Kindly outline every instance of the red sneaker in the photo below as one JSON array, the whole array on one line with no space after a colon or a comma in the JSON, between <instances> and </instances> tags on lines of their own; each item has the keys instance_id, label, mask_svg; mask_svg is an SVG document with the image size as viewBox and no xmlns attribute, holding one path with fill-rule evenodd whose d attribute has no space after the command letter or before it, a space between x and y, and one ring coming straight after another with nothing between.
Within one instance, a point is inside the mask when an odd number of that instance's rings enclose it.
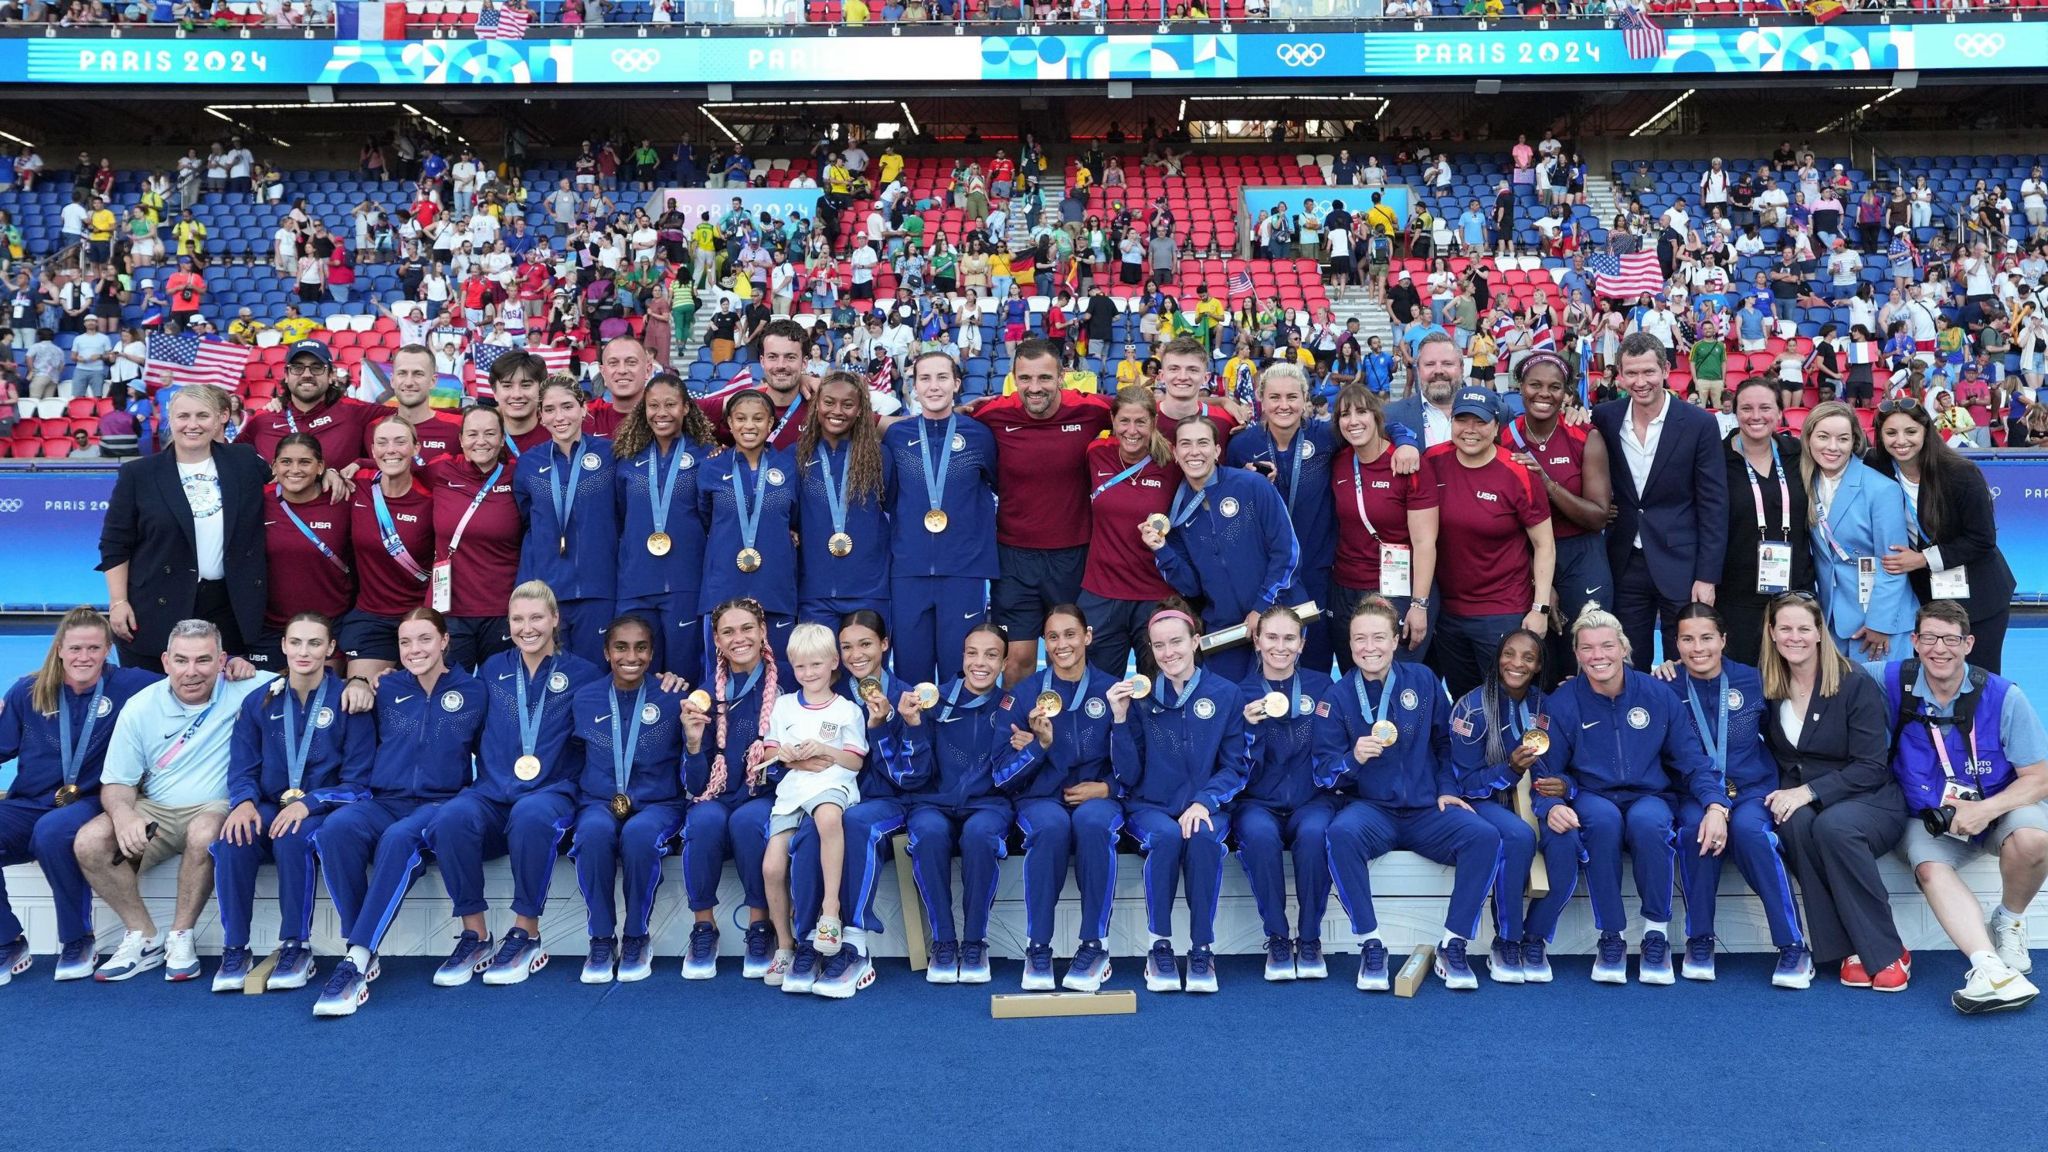
<instances>
[{"instance_id":1,"label":"red sneaker","mask_svg":"<svg viewBox=\"0 0 2048 1152\"><path fill-rule=\"evenodd\" d=\"M1903 992L1907 987L1910 975L1911 958L1909 953L1903 953L1899 958L1872 977L1871 986L1874 990L1881 992Z\"/></svg>"},{"instance_id":2,"label":"red sneaker","mask_svg":"<svg viewBox=\"0 0 2048 1152\"><path fill-rule=\"evenodd\" d=\"M1841 963L1840 980L1844 986L1855 988L1869 988L1873 982L1859 957L1851 955Z\"/></svg>"}]
</instances>

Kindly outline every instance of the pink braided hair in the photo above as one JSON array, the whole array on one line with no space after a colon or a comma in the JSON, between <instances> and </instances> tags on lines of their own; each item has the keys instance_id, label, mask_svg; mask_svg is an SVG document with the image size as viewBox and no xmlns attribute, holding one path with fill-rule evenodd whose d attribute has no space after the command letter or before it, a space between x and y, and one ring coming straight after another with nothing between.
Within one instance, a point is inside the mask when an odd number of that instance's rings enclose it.
<instances>
[{"instance_id":1,"label":"pink braided hair","mask_svg":"<svg viewBox=\"0 0 2048 1152\"><path fill-rule=\"evenodd\" d=\"M716 715L716 738L719 750L712 760L706 790L691 798L698 802L715 799L723 793L729 780L729 771L726 753L728 733L728 711L726 707L730 678L730 668L723 654L716 656L713 691ZM777 671L765 641L765 613L757 606L744 603L724 605L713 617L714 621L724 614L725 607L740 607L751 611L763 625L764 639L759 659L763 662L761 700L755 736L756 742L767 734L772 710L778 695ZM747 781L750 789L757 790L766 783L767 764L763 763L747 767Z\"/></svg>"}]
</instances>

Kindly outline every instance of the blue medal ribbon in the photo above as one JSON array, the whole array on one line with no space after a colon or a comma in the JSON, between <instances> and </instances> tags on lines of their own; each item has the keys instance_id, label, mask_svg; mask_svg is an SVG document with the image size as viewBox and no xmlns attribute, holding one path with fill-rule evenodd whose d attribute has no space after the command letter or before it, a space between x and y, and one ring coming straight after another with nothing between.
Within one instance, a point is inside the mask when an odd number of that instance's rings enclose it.
<instances>
[{"instance_id":1,"label":"blue medal ribbon","mask_svg":"<svg viewBox=\"0 0 2048 1152\"><path fill-rule=\"evenodd\" d=\"M935 472L930 452L933 421L923 416L923 438L918 449L931 511L942 510L944 493L949 472L953 438L958 418L956 414L948 416L941 439L942 445Z\"/></svg>"},{"instance_id":2,"label":"blue medal ribbon","mask_svg":"<svg viewBox=\"0 0 2048 1152\"><path fill-rule=\"evenodd\" d=\"M566 542L578 488L576 475L580 467L583 454L583 440L580 436L571 447L566 464L552 469L549 475L551 502L556 515L560 552L566 555Z\"/></svg>"},{"instance_id":3,"label":"blue medal ribbon","mask_svg":"<svg viewBox=\"0 0 2048 1152\"><path fill-rule=\"evenodd\" d=\"M323 671L322 679L307 709L303 730L296 735L294 716L296 697L287 683L285 690L284 739L288 769L288 789L295 791L302 790L302 783L319 715L325 706L331 682Z\"/></svg>"},{"instance_id":4,"label":"blue medal ribbon","mask_svg":"<svg viewBox=\"0 0 2048 1152\"><path fill-rule=\"evenodd\" d=\"M1173 500L1170 515L1171 526L1178 528L1188 522L1202 505L1205 498L1204 491L1191 488L1183 481Z\"/></svg>"},{"instance_id":5,"label":"blue medal ribbon","mask_svg":"<svg viewBox=\"0 0 2048 1152\"><path fill-rule=\"evenodd\" d=\"M684 446L679 442L671 449L667 465L663 465L658 446L650 445L647 455L649 494L653 532L665 533L675 487L681 473L680 462L684 454Z\"/></svg>"},{"instance_id":6,"label":"blue medal ribbon","mask_svg":"<svg viewBox=\"0 0 2048 1152\"><path fill-rule=\"evenodd\" d=\"M99 707L104 697L104 675L95 683L92 694L88 701L81 733L74 746L67 700L60 699L57 711L60 743L60 754L64 784L75 786L90 745Z\"/></svg>"},{"instance_id":7,"label":"blue medal ribbon","mask_svg":"<svg viewBox=\"0 0 2048 1152\"><path fill-rule=\"evenodd\" d=\"M1091 503L1097 499L1105 492L1133 476L1143 469L1150 460L1151 456L1147 455L1099 485L1090 494L1089 499Z\"/></svg>"},{"instance_id":8,"label":"blue medal ribbon","mask_svg":"<svg viewBox=\"0 0 2048 1152\"><path fill-rule=\"evenodd\" d=\"M987 691L980 694L964 704L960 704L958 699L965 682L964 678L955 681L947 695L945 704L938 719L942 723L950 718L956 707L969 710L980 707L993 695L997 688L993 686Z\"/></svg>"},{"instance_id":9,"label":"blue medal ribbon","mask_svg":"<svg viewBox=\"0 0 2048 1152\"><path fill-rule=\"evenodd\" d=\"M753 506L750 511L741 476L747 465L743 457L736 457L730 477L743 548L754 549L760 521L764 509L767 466L765 452L762 464L755 469Z\"/></svg>"},{"instance_id":10,"label":"blue medal ribbon","mask_svg":"<svg viewBox=\"0 0 2048 1152\"><path fill-rule=\"evenodd\" d=\"M1687 676L1686 698L1706 752L1711 758L1725 785L1729 728L1729 710L1727 684L1725 668L1716 681L1716 694L1718 702L1718 727L1709 729L1705 712L1697 698L1691 676Z\"/></svg>"},{"instance_id":11,"label":"blue medal ribbon","mask_svg":"<svg viewBox=\"0 0 2048 1152\"><path fill-rule=\"evenodd\" d=\"M553 656L548 657L534 677L542 684L541 697L537 705L529 710L528 677L524 667L523 656L519 656L515 683L515 690L522 756L534 755L549 693L548 684L555 662Z\"/></svg>"},{"instance_id":12,"label":"blue medal ribbon","mask_svg":"<svg viewBox=\"0 0 2048 1152\"><path fill-rule=\"evenodd\" d=\"M1198 667L1191 677L1185 689L1181 692L1177 701L1169 704L1165 698L1171 687L1170 679L1162 675L1158 692L1161 706L1165 708L1177 709L1185 705L1196 691L1204 672Z\"/></svg>"},{"instance_id":13,"label":"blue medal ribbon","mask_svg":"<svg viewBox=\"0 0 2048 1152\"><path fill-rule=\"evenodd\" d=\"M617 793L626 795L642 726L641 717L646 694L646 685L644 680L635 693L629 719L622 728L618 690L615 683L610 690L610 717L612 725L612 743L611 748Z\"/></svg>"},{"instance_id":14,"label":"blue medal ribbon","mask_svg":"<svg viewBox=\"0 0 2048 1152\"><path fill-rule=\"evenodd\" d=\"M1390 665L1387 671L1379 711L1375 711L1369 700L1365 675L1361 669L1353 682L1361 713L1368 731L1384 717L1391 714L1397 675L1397 665Z\"/></svg>"},{"instance_id":15,"label":"blue medal ribbon","mask_svg":"<svg viewBox=\"0 0 2048 1152\"><path fill-rule=\"evenodd\" d=\"M828 505L834 535L845 534L847 511L847 490L850 468L850 448L848 452L849 458L838 477L834 477L831 464L830 450L824 445L819 444L816 460L823 473L824 481L824 492Z\"/></svg>"}]
</instances>

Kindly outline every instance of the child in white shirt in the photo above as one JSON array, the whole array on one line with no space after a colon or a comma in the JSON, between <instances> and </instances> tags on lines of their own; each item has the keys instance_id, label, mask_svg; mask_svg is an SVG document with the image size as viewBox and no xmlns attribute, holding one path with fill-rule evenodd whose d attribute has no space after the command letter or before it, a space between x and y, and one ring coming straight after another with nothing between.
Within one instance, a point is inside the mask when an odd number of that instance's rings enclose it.
<instances>
[{"instance_id":1,"label":"child in white shirt","mask_svg":"<svg viewBox=\"0 0 2048 1152\"><path fill-rule=\"evenodd\" d=\"M834 690L833 679L838 667L837 641L830 628L807 622L792 629L785 655L801 690L776 699L763 741L764 753L785 763L769 819L769 837L763 867L771 918L777 937L777 948L765 984L780 985L795 958L788 873L790 840L806 814L818 825L822 905L812 943L820 955L831 956L841 951L843 930L839 896L844 857L843 811L860 800L856 775L867 752L866 711Z\"/></svg>"}]
</instances>

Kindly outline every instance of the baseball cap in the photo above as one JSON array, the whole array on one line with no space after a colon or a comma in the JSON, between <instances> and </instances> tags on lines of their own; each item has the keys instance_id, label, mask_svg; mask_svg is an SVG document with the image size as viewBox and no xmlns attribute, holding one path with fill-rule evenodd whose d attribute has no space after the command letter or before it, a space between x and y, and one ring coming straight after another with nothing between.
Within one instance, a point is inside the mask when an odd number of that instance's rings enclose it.
<instances>
[{"instance_id":1,"label":"baseball cap","mask_svg":"<svg viewBox=\"0 0 2048 1152\"><path fill-rule=\"evenodd\" d=\"M1452 408L1452 416L1467 415L1475 416L1488 421L1497 421L1499 417L1498 409L1492 393L1484 389L1476 388L1460 389L1455 398Z\"/></svg>"},{"instance_id":2,"label":"baseball cap","mask_svg":"<svg viewBox=\"0 0 2048 1152\"><path fill-rule=\"evenodd\" d=\"M287 362L301 355L311 355L324 365L332 365L332 356L326 344L316 340L309 339L300 341L292 345L287 357Z\"/></svg>"},{"instance_id":3,"label":"baseball cap","mask_svg":"<svg viewBox=\"0 0 2048 1152\"><path fill-rule=\"evenodd\" d=\"M141 287L148 288L156 286L156 281L152 278L144 278L141 282Z\"/></svg>"},{"instance_id":4,"label":"baseball cap","mask_svg":"<svg viewBox=\"0 0 2048 1152\"><path fill-rule=\"evenodd\" d=\"M1399 272L1398 276L1398 280L1409 281L1413 280L1410 270L1404 269Z\"/></svg>"}]
</instances>

